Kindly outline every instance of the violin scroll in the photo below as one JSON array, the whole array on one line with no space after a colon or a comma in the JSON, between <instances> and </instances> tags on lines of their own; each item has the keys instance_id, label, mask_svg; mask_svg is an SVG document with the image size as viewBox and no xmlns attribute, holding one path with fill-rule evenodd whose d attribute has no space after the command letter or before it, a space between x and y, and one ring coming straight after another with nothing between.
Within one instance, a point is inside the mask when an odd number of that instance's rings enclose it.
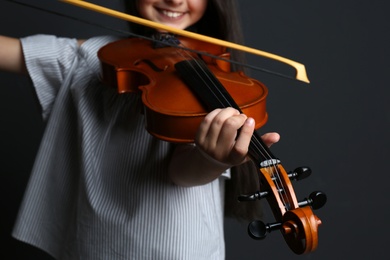
<instances>
[{"instance_id":1,"label":"violin scroll","mask_svg":"<svg viewBox=\"0 0 390 260\"><path fill-rule=\"evenodd\" d=\"M290 189L291 185L289 180L300 180L307 177L312 173L309 167L301 167L296 169L292 172L286 173L280 164L265 168L260 169L261 174L260 181L264 191L258 191L252 194L239 196L238 201L250 201L259 200L265 198L267 199L276 219L276 222L266 224L259 220L252 221L248 226L248 233L251 238L259 240L264 239L268 234L276 230L280 230L286 242L292 251L297 254L302 254L314 251L317 247L318 243L318 226L322 224L321 220L312 212L312 209L318 209L325 205L327 198L323 192L319 191L312 192L309 197L296 203L294 193Z\"/></svg>"}]
</instances>

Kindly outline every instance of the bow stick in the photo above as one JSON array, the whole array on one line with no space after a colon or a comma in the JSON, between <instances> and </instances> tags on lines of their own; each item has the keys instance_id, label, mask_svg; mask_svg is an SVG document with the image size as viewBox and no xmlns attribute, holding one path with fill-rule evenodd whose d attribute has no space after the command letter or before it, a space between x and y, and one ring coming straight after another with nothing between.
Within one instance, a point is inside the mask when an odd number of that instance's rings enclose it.
<instances>
[{"instance_id":1,"label":"bow stick","mask_svg":"<svg viewBox=\"0 0 390 260\"><path fill-rule=\"evenodd\" d=\"M296 72L295 79L308 83L310 82L307 76L306 70L304 65L295 61L270 53L245 46L226 41L203 35L179 29L134 16L130 15L85 1L79 0L59 0L62 2L70 4L87 9L107 15L127 21L152 28L157 30L166 31L175 34L217 45L233 49L242 51L278 61L286 64L294 68Z\"/></svg>"}]
</instances>

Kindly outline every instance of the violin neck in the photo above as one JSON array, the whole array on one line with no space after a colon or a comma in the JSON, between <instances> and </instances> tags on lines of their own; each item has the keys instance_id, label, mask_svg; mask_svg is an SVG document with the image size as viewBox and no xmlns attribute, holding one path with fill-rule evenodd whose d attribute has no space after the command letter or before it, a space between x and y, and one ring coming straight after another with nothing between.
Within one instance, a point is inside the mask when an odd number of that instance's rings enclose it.
<instances>
[{"instance_id":1,"label":"violin neck","mask_svg":"<svg viewBox=\"0 0 390 260\"><path fill-rule=\"evenodd\" d=\"M233 107L242 113L240 108L228 92L203 61L199 59L183 60L175 64L176 71L178 72L182 79L195 95L196 95L207 111L211 112L213 110L219 108ZM275 161L275 157L264 143L256 131L252 136L249 148L249 154L252 159L257 165L261 165L262 161L268 164Z\"/></svg>"},{"instance_id":2,"label":"violin neck","mask_svg":"<svg viewBox=\"0 0 390 260\"><path fill-rule=\"evenodd\" d=\"M219 108L232 107L238 109L241 113L240 109L234 100L219 81L202 60L198 59L192 59L190 60L184 60L175 64L176 71L178 72L182 79L191 90L197 97L207 111L210 112L215 109Z\"/></svg>"}]
</instances>

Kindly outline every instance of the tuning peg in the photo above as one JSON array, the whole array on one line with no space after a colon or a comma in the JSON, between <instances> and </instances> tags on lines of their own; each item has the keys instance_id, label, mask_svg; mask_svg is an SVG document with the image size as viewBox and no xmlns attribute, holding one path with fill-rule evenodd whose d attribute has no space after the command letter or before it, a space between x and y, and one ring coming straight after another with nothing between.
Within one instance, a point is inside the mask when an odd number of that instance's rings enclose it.
<instances>
[{"instance_id":1,"label":"tuning peg","mask_svg":"<svg viewBox=\"0 0 390 260\"><path fill-rule=\"evenodd\" d=\"M279 230L283 224L279 223L264 224L264 222L257 220L254 221L252 221L248 226L248 233L251 238L258 240L264 239L266 237L267 233L269 233L274 230Z\"/></svg>"},{"instance_id":2,"label":"tuning peg","mask_svg":"<svg viewBox=\"0 0 390 260\"><path fill-rule=\"evenodd\" d=\"M326 194L320 191L314 191L316 192L312 192L309 196L309 198L306 198L302 201L298 202L298 206L301 207L303 207L309 205L314 209L318 209L324 206L327 200L327 198Z\"/></svg>"},{"instance_id":3,"label":"tuning peg","mask_svg":"<svg viewBox=\"0 0 390 260\"><path fill-rule=\"evenodd\" d=\"M261 191L256 191L255 193L247 195L240 195L238 198L239 201L241 202L248 201L252 201L259 200L266 197L268 194L268 192L267 191L259 192Z\"/></svg>"},{"instance_id":4,"label":"tuning peg","mask_svg":"<svg viewBox=\"0 0 390 260\"><path fill-rule=\"evenodd\" d=\"M293 180L298 180L298 181L306 178L310 176L312 171L311 170L309 167L299 167L292 171L288 172L288 177Z\"/></svg>"}]
</instances>

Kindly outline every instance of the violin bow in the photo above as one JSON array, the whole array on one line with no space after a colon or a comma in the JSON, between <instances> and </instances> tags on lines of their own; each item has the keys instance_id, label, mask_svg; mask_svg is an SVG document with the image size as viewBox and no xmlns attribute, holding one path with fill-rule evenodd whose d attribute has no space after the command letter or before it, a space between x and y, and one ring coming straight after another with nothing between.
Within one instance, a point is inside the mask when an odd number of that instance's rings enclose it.
<instances>
[{"instance_id":1,"label":"violin bow","mask_svg":"<svg viewBox=\"0 0 390 260\"><path fill-rule=\"evenodd\" d=\"M278 61L286 64L294 68L296 72L295 79L303 82L310 83L310 82L307 76L306 70L304 65L295 61L270 53L234 43L222 40L188 31L175 28L162 24L158 23L145 19L130 15L125 13L101 6L86 1L80 0L59 0L59 1L80 7L107 15L127 21L152 28L158 30L166 31L174 34L186 37L229 48L249 53Z\"/></svg>"}]
</instances>

